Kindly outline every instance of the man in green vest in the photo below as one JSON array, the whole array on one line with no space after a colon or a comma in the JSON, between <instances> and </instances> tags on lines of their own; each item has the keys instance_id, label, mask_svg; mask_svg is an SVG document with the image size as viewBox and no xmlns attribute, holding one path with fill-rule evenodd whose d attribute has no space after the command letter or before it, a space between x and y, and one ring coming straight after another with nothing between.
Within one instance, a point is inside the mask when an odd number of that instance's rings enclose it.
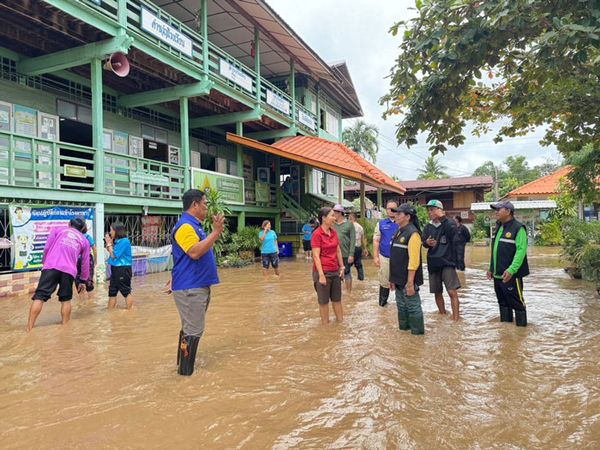
<instances>
[{"instance_id":1,"label":"man in green vest","mask_svg":"<svg viewBox=\"0 0 600 450\"><path fill-rule=\"evenodd\" d=\"M529 270L527 258L527 234L525 226L514 218L514 205L509 201L502 201L490 206L496 211L497 226L492 241L492 255L489 269L487 276L489 280L493 279L495 291L499 305L501 322L513 322L513 309L515 313L515 321L517 326L527 326L526 306L523 296L523 278L529 274Z\"/></svg>"}]
</instances>

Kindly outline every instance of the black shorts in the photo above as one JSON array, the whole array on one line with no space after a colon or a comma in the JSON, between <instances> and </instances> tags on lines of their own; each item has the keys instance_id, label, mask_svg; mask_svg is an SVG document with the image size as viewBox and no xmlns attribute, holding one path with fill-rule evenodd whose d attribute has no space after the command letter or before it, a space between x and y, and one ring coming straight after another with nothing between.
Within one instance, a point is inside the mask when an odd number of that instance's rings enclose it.
<instances>
[{"instance_id":1,"label":"black shorts","mask_svg":"<svg viewBox=\"0 0 600 450\"><path fill-rule=\"evenodd\" d=\"M303 240L303 249L305 252L310 251L312 250L311 241L309 240Z\"/></svg>"},{"instance_id":2,"label":"black shorts","mask_svg":"<svg viewBox=\"0 0 600 450\"><path fill-rule=\"evenodd\" d=\"M279 262L279 257L277 253L270 253L266 254L261 254L262 260L262 266L264 269L268 269L270 264L274 269L278 268Z\"/></svg>"},{"instance_id":3,"label":"black shorts","mask_svg":"<svg viewBox=\"0 0 600 450\"><path fill-rule=\"evenodd\" d=\"M50 299L58 285L58 293L59 301L63 302L71 300L73 295L73 283L74 279L72 275L66 273L55 269L49 269L45 270L42 270L41 273L36 290L31 300L40 300L45 302Z\"/></svg>"},{"instance_id":4,"label":"black shorts","mask_svg":"<svg viewBox=\"0 0 600 450\"><path fill-rule=\"evenodd\" d=\"M342 301L342 296L341 279L338 272L324 272L327 284L323 285L319 282L319 273L313 271L312 274L315 290L317 294L317 298L319 305L327 305L330 301L336 303Z\"/></svg>"},{"instance_id":5,"label":"black shorts","mask_svg":"<svg viewBox=\"0 0 600 450\"><path fill-rule=\"evenodd\" d=\"M111 266L111 274L109 286L109 297L115 297L119 292L125 297L129 296L131 292L132 266Z\"/></svg>"}]
</instances>

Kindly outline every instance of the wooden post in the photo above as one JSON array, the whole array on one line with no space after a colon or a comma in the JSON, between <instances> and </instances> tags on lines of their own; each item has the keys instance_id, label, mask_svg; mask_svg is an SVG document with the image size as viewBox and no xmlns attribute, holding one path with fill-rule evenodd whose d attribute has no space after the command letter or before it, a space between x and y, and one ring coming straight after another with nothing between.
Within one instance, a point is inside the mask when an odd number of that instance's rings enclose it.
<instances>
[{"instance_id":1,"label":"wooden post","mask_svg":"<svg viewBox=\"0 0 600 450\"><path fill-rule=\"evenodd\" d=\"M365 190L365 186L364 182L360 182L360 217L364 219L365 217Z\"/></svg>"}]
</instances>

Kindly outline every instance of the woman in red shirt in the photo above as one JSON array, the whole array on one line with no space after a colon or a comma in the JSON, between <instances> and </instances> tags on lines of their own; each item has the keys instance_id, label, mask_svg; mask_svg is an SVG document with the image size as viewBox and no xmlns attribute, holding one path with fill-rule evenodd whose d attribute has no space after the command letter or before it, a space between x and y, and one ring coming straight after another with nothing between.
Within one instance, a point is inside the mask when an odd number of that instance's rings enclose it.
<instances>
[{"instance_id":1,"label":"woman in red shirt","mask_svg":"<svg viewBox=\"0 0 600 450\"><path fill-rule=\"evenodd\" d=\"M328 304L331 300L337 323L343 320L341 280L344 276L344 266L337 233L333 227L335 217L331 208L321 208L318 216L320 225L313 233L311 240L311 245L313 252L313 279L318 301L322 325L329 324L329 309Z\"/></svg>"}]
</instances>

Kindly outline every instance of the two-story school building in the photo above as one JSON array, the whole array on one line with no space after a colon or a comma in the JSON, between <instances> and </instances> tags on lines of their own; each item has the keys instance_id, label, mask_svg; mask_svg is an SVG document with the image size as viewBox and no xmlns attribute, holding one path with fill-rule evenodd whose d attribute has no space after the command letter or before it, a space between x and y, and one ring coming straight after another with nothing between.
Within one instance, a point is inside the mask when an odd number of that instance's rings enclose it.
<instances>
[{"instance_id":1,"label":"two-story school building","mask_svg":"<svg viewBox=\"0 0 600 450\"><path fill-rule=\"evenodd\" d=\"M169 230L181 211L181 194L190 187L217 189L231 209L230 226L239 229L271 218L277 230L293 231L322 205L343 200L343 178L403 194L403 187L341 144L342 119L362 116L362 110L346 64L327 65L263 0L3 0L0 6L0 238L0 272L15 272L15 242L11 238L11 204L14 216L20 205L87 208L93 214L95 240L100 243L109 223L118 220L126 223L134 245L159 244L169 241ZM100 245L99 260L104 261Z\"/></svg>"}]
</instances>

